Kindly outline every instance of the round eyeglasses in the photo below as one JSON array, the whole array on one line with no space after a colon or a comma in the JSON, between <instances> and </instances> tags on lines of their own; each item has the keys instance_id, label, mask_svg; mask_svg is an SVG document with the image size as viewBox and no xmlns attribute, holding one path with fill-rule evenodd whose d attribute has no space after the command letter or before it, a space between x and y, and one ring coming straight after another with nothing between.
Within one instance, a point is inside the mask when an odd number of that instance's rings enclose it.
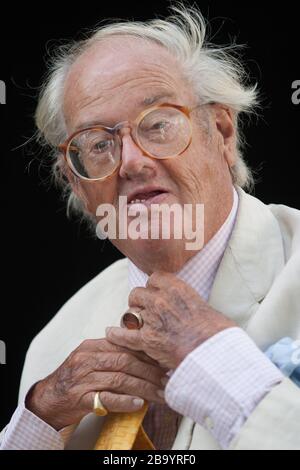
<instances>
[{"instance_id":1,"label":"round eyeglasses","mask_svg":"<svg viewBox=\"0 0 300 470\"><path fill-rule=\"evenodd\" d=\"M118 124L112 128L100 125L80 130L71 135L65 143L59 146L59 150L63 152L66 161L73 173L83 180L96 181L105 179L113 174L121 164L122 144L121 129L129 128L133 140L146 156L157 159L169 159L180 155L190 146L192 135L192 128L190 118L190 113L201 105L189 108L183 106L168 104L162 104L143 111L134 122L125 121Z\"/></svg>"}]
</instances>

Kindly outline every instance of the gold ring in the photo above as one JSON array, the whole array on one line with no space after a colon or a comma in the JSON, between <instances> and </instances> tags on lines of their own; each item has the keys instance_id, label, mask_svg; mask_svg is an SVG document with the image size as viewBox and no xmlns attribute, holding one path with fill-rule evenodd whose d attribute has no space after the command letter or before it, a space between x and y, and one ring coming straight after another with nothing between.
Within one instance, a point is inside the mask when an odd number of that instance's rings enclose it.
<instances>
[{"instance_id":1,"label":"gold ring","mask_svg":"<svg viewBox=\"0 0 300 470\"><path fill-rule=\"evenodd\" d=\"M120 323L121 327L129 329L141 329L144 323L143 320L142 316L139 312L134 310L130 308L129 307L123 315L122 315Z\"/></svg>"},{"instance_id":2,"label":"gold ring","mask_svg":"<svg viewBox=\"0 0 300 470\"><path fill-rule=\"evenodd\" d=\"M94 398L93 412L97 415L100 416L104 416L108 414L108 410L104 407L100 399L100 392L96 392Z\"/></svg>"}]
</instances>

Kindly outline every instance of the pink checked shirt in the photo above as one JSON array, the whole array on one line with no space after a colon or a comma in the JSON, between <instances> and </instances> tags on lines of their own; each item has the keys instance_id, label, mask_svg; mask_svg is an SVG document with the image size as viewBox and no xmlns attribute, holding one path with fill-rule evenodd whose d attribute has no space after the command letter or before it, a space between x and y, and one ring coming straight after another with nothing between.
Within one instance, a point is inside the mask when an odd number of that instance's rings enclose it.
<instances>
[{"instance_id":1,"label":"pink checked shirt","mask_svg":"<svg viewBox=\"0 0 300 470\"><path fill-rule=\"evenodd\" d=\"M166 449L171 448L182 416L187 416L205 427L215 438L223 449L227 448L247 418L262 399L274 386L282 381L283 375L257 347L244 331L236 326L216 334L189 354L175 371L170 371L170 377L165 390L166 405L151 405L143 424L158 449ZM189 260L177 275L197 291L204 300L208 300L215 276L232 231L238 209L238 196L233 188L234 199L231 211L221 228L196 256ZM19 404L7 428L1 449L42 449L55 450L64 448L70 436L69 428L58 432L25 408L24 404ZM129 287L145 286L148 276L137 268L132 262L128 261L129 265Z\"/></svg>"}]
</instances>

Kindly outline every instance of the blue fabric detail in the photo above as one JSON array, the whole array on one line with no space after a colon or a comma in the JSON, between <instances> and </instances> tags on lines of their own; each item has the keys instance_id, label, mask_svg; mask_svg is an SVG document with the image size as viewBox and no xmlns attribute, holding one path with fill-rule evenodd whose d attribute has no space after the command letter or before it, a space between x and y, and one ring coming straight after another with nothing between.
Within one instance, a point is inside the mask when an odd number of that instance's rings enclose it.
<instances>
[{"instance_id":1,"label":"blue fabric detail","mask_svg":"<svg viewBox=\"0 0 300 470\"><path fill-rule=\"evenodd\" d=\"M269 347L265 352L266 356L280 369L283 374L291 379L294 383L300 387L300 341L296 341L288 337L284 337L274 344Z\"/></svg>"}]
</instances>

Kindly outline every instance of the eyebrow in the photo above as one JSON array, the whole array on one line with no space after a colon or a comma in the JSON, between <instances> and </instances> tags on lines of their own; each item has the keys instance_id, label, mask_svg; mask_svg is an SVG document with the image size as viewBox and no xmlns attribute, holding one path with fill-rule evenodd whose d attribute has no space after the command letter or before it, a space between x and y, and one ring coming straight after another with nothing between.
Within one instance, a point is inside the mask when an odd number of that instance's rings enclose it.
<instances>
[{"instance_id":1,"label":"eyebrow","mask_svg":"<svg viewBox=\"0 0 300 470\"><path fill-rule=\"evenodd\" d=\"M171 92L164 92L157 95L149 97L144 98L140 103L140 105L147 106L152 105L163 99L167 99L171 98L174 99L175 97L175 93Z\"/></svg>"},{"instance_id":2,"label":"eyebrow","mask_svg":"<svg viewBox=\"0 0 300 470\"><path fill-rule=\"evenodd\" d=\"M162 92L162 93L152 96L148 96L146 97L138 103L138 107L142 108L146 106L146 107L151 106L161 101L170 99L174 99L176 96L174 92ZM106 127L113 127L113 126L111 122L109 122L105 124L105 120L98 119L96 120L90 121L82 123L76 127L74 132L96 126L101 124Z\"/></svg>"}]
</instances>

